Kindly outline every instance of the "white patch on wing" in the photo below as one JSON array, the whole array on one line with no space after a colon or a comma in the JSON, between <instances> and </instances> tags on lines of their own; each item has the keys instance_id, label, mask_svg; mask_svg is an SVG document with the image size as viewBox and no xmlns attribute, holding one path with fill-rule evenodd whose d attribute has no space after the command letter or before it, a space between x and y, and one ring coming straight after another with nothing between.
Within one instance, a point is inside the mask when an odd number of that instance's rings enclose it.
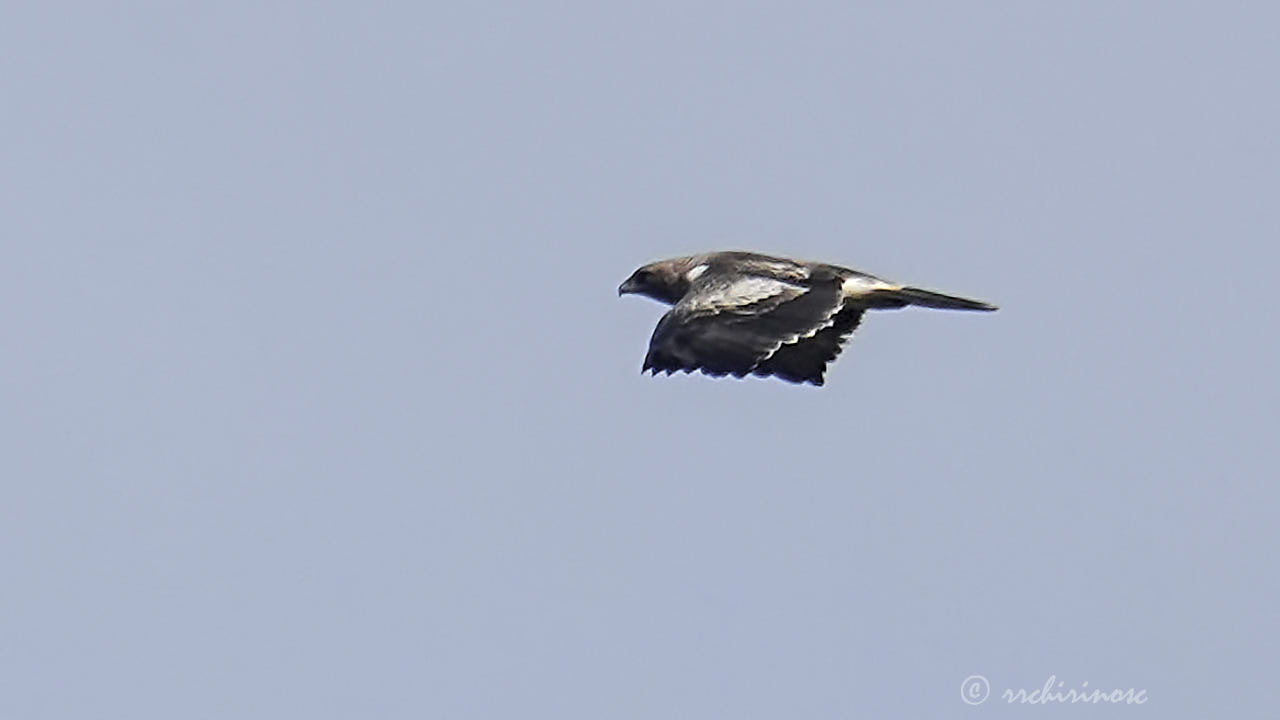
<instances>
[{"instance_id":1,"label":"white patch on wing","mask_svg":"<svg viewBox=\"0 0 1280 720\"><path fill-rule=\"evenodd\" d=\"M728 308L749 305L773 297L784 295L791 297L796 297L806 292L804 288L774 279L755 276L746 276L722 286L710 288L691 299L690 305L695 308Z\"/></svg>"},{"instance_id":2,"label":"white patch on wing","mask_svg":"<svg viewBox=\"0 0 1280 720\"><path fill-rule=\"evenodd\" d=\"M844 280L842 284L842 292L845 297L859 297L880 290L899 290L903 287L869 276L853 276Z\"/></svg>"},{"instance_id":3,"label":"white patch on wing","mask_svg":"<svg viewBox=\"0 0 1280 720\"><path fill-rule=\"evenodd\" d=\"M775 273L782 276L791 276L800 279L806 279L810 277L810 269L800 264L790 262L778 261L768 261L760 263Z\"/></svg>"},{"instance_id":4,"label":"white patch on wing","mask_svg":"<svg viewBox=\"0 0 1280 720\"><path fill-rule=\"evenodd\" d=\"M689 270L685 275L686 280L692 282L706 272L709 266L705 264L700 264Z\"/></svg>"}]
</instances>

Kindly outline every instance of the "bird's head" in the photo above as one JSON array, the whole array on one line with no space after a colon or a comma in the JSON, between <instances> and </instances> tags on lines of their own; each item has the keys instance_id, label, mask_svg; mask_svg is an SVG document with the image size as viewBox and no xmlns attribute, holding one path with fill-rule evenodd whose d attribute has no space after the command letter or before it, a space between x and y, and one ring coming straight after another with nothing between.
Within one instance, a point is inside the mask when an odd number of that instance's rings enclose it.
<instances>
[{"instance_id":1,"label":"bird's head","mask_svg":"<svg viewBox=\"0 0 1280 720\"><path fill-rule=\"evenodd\" d=\"M687 292L691 284L689 272L695 265L693 257L685 257L654 262L641 267L617 288L619 296L626 294L640 294L668 304L675 304Z\"/></svg>"}]
</instances>

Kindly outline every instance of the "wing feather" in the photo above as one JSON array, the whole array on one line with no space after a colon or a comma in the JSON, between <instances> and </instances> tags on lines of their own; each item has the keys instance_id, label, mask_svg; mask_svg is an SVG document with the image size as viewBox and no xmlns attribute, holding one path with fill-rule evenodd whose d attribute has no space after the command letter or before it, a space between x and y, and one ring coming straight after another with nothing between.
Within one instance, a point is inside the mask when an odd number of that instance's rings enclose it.
<instances>
[{"instance_id":1,"label":"wing feather","mask_svg":"<svg viewBox=\"0 0 1280 720\"><path fill-rule=\"evenodd\" d=\"M864 310L860 307L846 305L834 318L832 324L815 333L812 337L801 339L794 343L785 344L753 370L753 374L760 376L773 376L792 382L808 382L819 386L825 384L824 376L827 365L841 353L844 343L860 323Z\"/></svg>"},{"instance_id":2,"label":"wing feather","mask_svg":"<svg viewBox=\"0 0 1280 720\"><path fill-rule=\"evenodd\" d=\"M802 342L806 345L822 337L817 346L824 348L830 343L822 333L834 325L842 304L840 285L836 279L803 285L774 277L707 273L660 321L653 335L643 369L666 372L699 370L714 377L729 374L740 377L755 371L781 348ZM789 357L767 373L809 379L813 372L801 372L810 366Z\"/></svg>"}]
</instances>

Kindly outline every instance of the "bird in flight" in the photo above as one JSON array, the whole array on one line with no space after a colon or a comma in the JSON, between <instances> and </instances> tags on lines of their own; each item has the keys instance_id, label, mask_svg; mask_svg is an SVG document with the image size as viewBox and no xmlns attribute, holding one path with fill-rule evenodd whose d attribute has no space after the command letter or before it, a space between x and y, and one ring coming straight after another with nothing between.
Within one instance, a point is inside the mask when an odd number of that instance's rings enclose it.
<instances>
[{"instance_id":1,"label":"bird in flight","mask_svg":"<svg viewBox=\"0 0 1280 720\"><path fill-rule=\"evenodd\" d=\"M640 266L618 289L618 294L640 294L672 306L656 325L642 369L653 373L698 370L710 376L773 376L789 382L823 385L826 366L835 359L867 310L896 309L911 305L952 310L995 311L995 305L898 284L849 268L738 251L726 251L672 258Z\"/></svg>"}]
</instances>

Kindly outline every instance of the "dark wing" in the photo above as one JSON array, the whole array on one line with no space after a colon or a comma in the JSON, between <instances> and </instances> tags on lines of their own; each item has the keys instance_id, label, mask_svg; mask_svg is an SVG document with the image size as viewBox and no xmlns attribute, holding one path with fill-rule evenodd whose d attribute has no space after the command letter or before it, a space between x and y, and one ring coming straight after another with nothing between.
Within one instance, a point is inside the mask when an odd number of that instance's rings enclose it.
<instances>
[{"instance_id":1,"label":"dark wing","mask_svg":"<svg viewBox=\"0 0 1280 720\"><path fill-rule=\"evenodd\" d=\"M817 385L823 385L826 366L840 354L844 343L860 323L864 309L856 306L846 306L835 315L833 324L815 333L813 337L782 346L771 356L756 367L752 374L760 376L774 375L781 379L796 383L807 382Z\"/></svg>"},{"instance_id":2,"label":"dark wing","mask_svg":"<svg viewBox=\"0 0 1280 720\"><path fill-rule=\"evenodd\" d=\"M833 355L827 347L833 343L838 346L841 333L823 333L834 327L842 302L839 278L794 281L759 275L738 275L709 272L697 281L691 291L661 319L652 337L642 370L670 372L699 370L711 376L733 375L739 378L751 372L775 375L796 382L803 380L814 382L812 369L816 355ZM816 342L811 351L786 356L777 367L766 371L764 364L783 348ZM822 381L819 367L817 382Z\"/></svg>"}]
</instances>

